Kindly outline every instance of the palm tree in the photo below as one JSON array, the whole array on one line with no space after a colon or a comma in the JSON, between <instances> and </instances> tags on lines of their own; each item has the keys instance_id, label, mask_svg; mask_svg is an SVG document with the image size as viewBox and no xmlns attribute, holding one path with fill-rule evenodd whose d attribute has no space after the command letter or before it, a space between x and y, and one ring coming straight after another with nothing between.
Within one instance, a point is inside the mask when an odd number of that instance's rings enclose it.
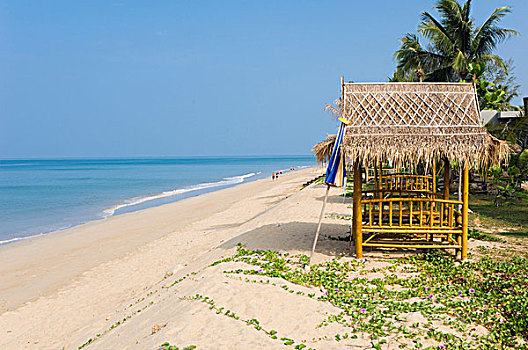
<instances>
[{"instance_id":1,"label":"palm tree","mask_svg":"<svg viewBox=\"0 0 528 350\"><path fill-rule=\"evenodd\" d=\"M397 68L403 76L414 78L417 70L423 71L423 80L428 81L446 81L450 82L464 80L469 76L468 64L475 62L494 62L502 65L502 59L493 53L498 44L519 33L514 30L501 28L498 24L504 16L511 12L511 7L501 7L496 9L483 24L477 27L474 23L474 19L470 17L471 7L471 0L467 0L462 4L455 0L437 0L435 7L440 15L440 20L435 19L429 12L423 12L421 16L422 21L419 27L419 32L429 43L426 48L421 45L417 34L408 33L401 40L401 48L394 54L397 61Z\"/></svg>"}]
</instances>

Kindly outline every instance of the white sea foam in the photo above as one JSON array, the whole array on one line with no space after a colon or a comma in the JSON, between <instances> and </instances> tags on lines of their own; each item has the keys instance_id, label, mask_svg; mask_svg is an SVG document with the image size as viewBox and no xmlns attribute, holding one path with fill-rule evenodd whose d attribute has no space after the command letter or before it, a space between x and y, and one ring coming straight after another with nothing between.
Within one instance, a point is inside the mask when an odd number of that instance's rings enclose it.
<instances>
[{"instance_id":1,"label":"white sea foam","mask_svg":"<svg viewBox=\"0 0 528 350\"><path fill-rule=\"evenodd\" d=\"M36 237L39 236L45 235L47 233L39 233L39 234L23 237L17 237L10 239L4 240L0 240L0 245L1 245L14 242L16 241L23 240Z\"/></svg>"},{"instance_id":2,"label":"white sea foam","mask_svg":"<svg viewBox=\"0 0 528 350\"><path fill-rule=\"evenodd\" d=\"M87 223L85 222L80 222L80 223L69 225L64 226L45 231L43 231L39 233L27 236L25 236L17 237L5 240L0 240L0 245L3 245L9 243L15 242L20 240L24 240L41 236L47 235L51 233L64 230Z\"/></svg>"},{"instance_id":3,"label":"white sea foam","mask_svg":"<svg viewBox=\"0 0 528 350\"><path fill-rule=\"evenodd\" d=\"M178 195L190 192L206 189L237 184L242 182L246 179L262 173L258 172L256 173L250 173L238 176L224 178L221 181L208 183L203 183L182 188L163 192L158 194L142 197L138 197L132 198L119 205L114 206L103 211L102 216L105 218L114 215L117 210L127 207L132 206L159 199Z\"/></svg>"},{"instance_id":4,"label":"white sea foam","mask_svg":"<svg viewBox=\"0 0 528 350\"><path fill-rule=\"evenodd\" d=\"M5 164L0 164L0 167L4 167L19 166L29 166L36 165L33 163L3 163Z\"/></svg>"}]
</instances>

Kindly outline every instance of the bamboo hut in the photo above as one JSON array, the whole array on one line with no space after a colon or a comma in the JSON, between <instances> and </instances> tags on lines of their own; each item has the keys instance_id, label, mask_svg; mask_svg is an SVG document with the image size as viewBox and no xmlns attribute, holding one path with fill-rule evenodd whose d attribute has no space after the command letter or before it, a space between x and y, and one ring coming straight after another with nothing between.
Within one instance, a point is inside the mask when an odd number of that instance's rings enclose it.
<instances>
[{"instance_id":1,"label":"bamboo hut","mask_svg":"<svg viewBox=\"0 0 528 350\"><path fill-rule=\"evenodd\" d=\"M503 161L507 155L507 147L491 138L482 124L475 87L469 83L346 83L342 81L342 95L334 109L348 121L342 147L347 158L353 167L354 185L352 227L357 258L363 257L363 247L445 248L454 249L463 261L467 257L469 168L484 168ZM462 169L462 201L451 199L449 195L450 169L452 163L459 164ZM361 167L375 167L375 188L370 190L363 190ZM438 189L437 168L443 168L443 190ZM392 173L382 171L382 164L392 164ZM415 169L410 172L393 171L400 168Z\"/></svg>"}]
</instances>

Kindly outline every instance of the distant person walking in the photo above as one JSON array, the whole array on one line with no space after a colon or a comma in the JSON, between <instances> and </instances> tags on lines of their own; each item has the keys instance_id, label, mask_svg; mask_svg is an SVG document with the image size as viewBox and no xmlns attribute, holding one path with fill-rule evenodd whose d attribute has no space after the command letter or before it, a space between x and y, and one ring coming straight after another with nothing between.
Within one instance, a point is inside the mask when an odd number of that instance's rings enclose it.
<instances>
[{"instance_id":1,"label":"distant person walking","mask_svg":"<svg viewBox=\"0 0 528 350\"><path fill-rule=\"evenodd\" d=\"M274 181L276 176L275 177L275 173L273 171L272 174L272 181Z\"/></svg>"}]
</instances>

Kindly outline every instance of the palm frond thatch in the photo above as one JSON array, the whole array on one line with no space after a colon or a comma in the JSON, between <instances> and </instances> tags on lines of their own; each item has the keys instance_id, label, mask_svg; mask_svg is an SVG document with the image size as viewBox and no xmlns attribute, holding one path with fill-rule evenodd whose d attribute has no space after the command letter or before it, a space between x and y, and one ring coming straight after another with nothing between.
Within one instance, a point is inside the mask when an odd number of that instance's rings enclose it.
<instances>
[{"instance_id":1,"label":"palm frond thatch","mask_svg":"<svg viewBox=\"0 0 528 350\"><path fill-rule=\"evenodd\" d=\"M429 163L434 159L447 159L461 162L475 168L484 167L504 161L509 153L502 143L494 141L483 126L478 107L474 84L462 83L369 83L365 84L347 83L344 86L344 99L337 108L351 123L347 126L343 144L346 155L352 161L357 159L366 164L389 161L396 166L414 165L420 162Z\"/></svg>"},{"instance_id":2,"label":"palm frond thatch","mask_svg":"<svg viewBox=\"0 0 528 350\"><path fill-rule=\"evenodd\" d=\"M320 142L313 147L311 151L314 155L319 163L324 163L329 161L331 157L333 150L337 134L327 135L326 140Z\"/></svg>"}]
</instances>

